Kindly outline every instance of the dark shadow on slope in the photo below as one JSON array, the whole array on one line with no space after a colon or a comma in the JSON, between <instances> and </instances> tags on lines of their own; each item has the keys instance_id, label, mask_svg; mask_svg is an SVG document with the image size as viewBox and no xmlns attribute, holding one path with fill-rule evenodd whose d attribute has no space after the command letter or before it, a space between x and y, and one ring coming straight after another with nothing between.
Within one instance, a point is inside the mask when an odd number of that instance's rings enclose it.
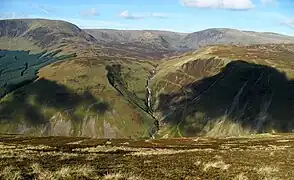
<instances>
[{"instance_id":1,"label":"dark shadow on slope","mask_svg":"<svg viewBox=\"0 0 294 180\"><path fill-rule=\"evenodd\" d=\"M158 123L158 122L152 114L148 110L147 104L145 103L145 99L140 99L135 92L130 91L127 87L127 83L124 78L122 74L122 66L119 64L114 64L112 65L108 65L105 67L107 71L107 76L108 80L112 87L114 87L126 100L132 104L134 108L135 108L139 111L143 112L154 120L152 124L150 126L148 130L149 135L152 136L159 130Z\"/></svg>"},{"instance_id":2,"label":"dark shadow on slope","mask_svg":"<svg viewBox=\"0 0 294 180\"><path fill-rule=\"evenodd\" d=\"M18 89L13 92L5 97L2 101L0 105L0 123L10 123L14 124L18 123L23 120L27 124L33 126L43 125L49 122L50 118L55 114L48 112L44 112L45 108L46 110L53 109L62 113L70 119L75 122L81 122L84 118L85 114L74 112L78 108L83 108L83 112L99 114L103 115L109 108L109 104L103 101L96 99L90 92L86 91L80 94L76 93L69 89L65 86L49 80L44 79L40 79L28 85Z\"/></svg>"},{"instance_id":3,"label":"dark shadow on slope","mask_svg":"<svg viewBox=\"0 0 294 180\"><path fill-rule=\"evenodd\" d=\"M127 83L124 79L123 75L122 74L122 66L119 64L115 64L111 65L107 65L106 67L107 73L107 77L110 84L122 95L129 101L137 107L146 112L147 112L148 108L146 106L145 100L140 99L136 94L130 91L127 87Z\"/></svg>"},{"instance_id":4,"label":"dark shadow on slope","mask_svg":"<svg viewBox=\"0 0 294 180\"><path fill-rule=\"evenodd\" d=\"M44 51L40 53L36 54L29 54L29 51L18 51L0 50L0 99L9 93L19 88L32 82L38 78L37 74L39 69L52 63L77 56L74 54L69 54L65 55L57 56L62 50L55 50L50 52Z\"/></svg>"},{"instance_id":5,"label":"dark shadow on slope","mask_svg":"<svg viewBox=\"0 0 294 180\"><path fill-rule=\"evenodd\" d=\"M215 121L226 115L230 120L239 122L244 127L248 127L259 132L264 132L268 131L267 127L272 126L277 132L288 132L294 129L294 81L289 81L284 74L274 68L262 65L257 65L242 61L234 61L225 66L219 74L188 85L184 87L182 92L170 94L162 94L159 98L159 105L158 109L166 116L164 123L178 124L182 120L181 127L185 135L189 136L199 134L203 129L203 125L210 121ZM206 114L193 122L194 116L196 112ZM192 123L198 123L196 126L192 126Z\"/></svg>"}]
</instances>

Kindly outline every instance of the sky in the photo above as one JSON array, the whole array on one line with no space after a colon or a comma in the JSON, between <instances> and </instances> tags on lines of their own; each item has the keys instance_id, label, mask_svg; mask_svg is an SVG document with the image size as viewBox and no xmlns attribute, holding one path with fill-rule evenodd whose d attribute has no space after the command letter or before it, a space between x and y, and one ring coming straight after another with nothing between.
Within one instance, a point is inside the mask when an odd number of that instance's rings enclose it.
<instances>
[{"instance_id":1,"label":"sky","mask_svg":"<svg viewBox=\"0 0 294 180\"><path fill-rule=\"evenodd\" d=\"M84 29L98 29L102 28L113 29L148 29L165 30L179 32L193 32L210 28L232 28L244 30L267 32L274 32L294 36L294 0L41 0L0 0L0 19L31 18L40 18L64 20L72 23Z\"/></svg>"}]
</instances>

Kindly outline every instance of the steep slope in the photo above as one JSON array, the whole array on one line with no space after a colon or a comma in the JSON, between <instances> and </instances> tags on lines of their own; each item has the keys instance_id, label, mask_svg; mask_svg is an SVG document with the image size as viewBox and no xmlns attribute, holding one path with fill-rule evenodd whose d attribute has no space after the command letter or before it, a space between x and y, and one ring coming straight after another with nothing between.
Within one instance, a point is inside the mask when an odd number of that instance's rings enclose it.
<instances>
[{"instance_id":1,"label":"steep slope","mask_svg":"<svg viewBox=\"0 0 294 180\"><path fill-rule=\"evenodd\" d=\"M215 29L186 35L162 31L138 31L122 32L114 30L109 34L109 30L92 30L97 34L92 36L72 24L60 21L40 20L1 20L1 41L14 42L6 44L2 43L4 49L24 49L32 51L0 51L0 62L5 68L0 69L1 96L0 103L0 133L22 133L36 135L56 135L125 138L130 137L134 138L155 136L160 137L172 137L206 135L211 136L234 135L276 131L281 132L289 132L294 129L293 118L293 81L294 75L293 66L294 44L286 44L292 41L290 37L269 33L244 32L225 29ZM238 44L265 43L270 40L280 44L232 45L211 45L196 51L178 55L179 51L184 51L209 44L221 43ZM177 56L156 61L138 60L141 59L154 59L172 55ZM45 49L48 51L35 54Z\"/></svg>"},{"instance_id":2,"label":"steep slope","mask_svg":"<svg viewBox=\"0 0 294 180\"><path fill-rule=\"evenodd\" d=\"M75 25L64 21L55 20L39 19L12 19L8 20L0 20L0 49L21 50L32 50L36 52L43 50L49 50L62 49L63 52L70 53L76 52L77 54L82 55L88 47L93 47L96 42L96 39L90 35L86 33Z\"/></svg>"},{"instance_id":3,"label":"steep slope","mask_svg":"<svg viewBox=\"0 0 294 180\"><path fill-rule=\"evenodd\" d=\"M131 54L127 51L123 52L116 48L110 52L94 38L72 24L66 22L38 19L24 19L20 20L6 20L0 21L1 26L0 43L2 49L0 53L0 93L0 133L21 133L33 135L53 135L103 137L135 137L148 137L154 133L154 118L146 112L145 95L145 79L153 67L152 62L123 57ZM117 69L108 67L121 67Z\"/></svg>"},{"instance_id":4,"label":"steep slope","mask_svg":"<svg viewBox=\"0 0 294 180\"><path fill-rule=\"evenodd\" d=\"M150 137L153 131L154 125L154 120L152 116L145 111L144 97L144 78L153 66L147 62L134 61L127 59L118 59L114 57L98 57L88 58L76 58L69 60L56 62L41 69L38 74L38 79L33 82L14 91L0 100L0 133L21 133L33 135L51 135L74 136L81 136L105 138L135 138ZM112 71L109 67L116 67L119 63L120 67ZM120 76L111 76L114 74L120 74Z\"/></svg>"},{"instance_id":5,"label":"steep slope","mask_svg":"<svg viewBox=\"0 0 294 180\"><path fill-rule=\"evenodd\" d=\"M158 134L161 137L186 136L206 135L211 136L241 135L253 133L268 132L291 132L294 128L293 120L294 110L293 111L294 104L294 73L293 69L294 65L294 46L290 44L288 45L273 45L227 46L212 46L204 48L196 52L190 53L177 57L158 66L156 75L151 82L153 98L153 115L160 121L160 130Z\"/></svg>"},{"instance_id":6,"label":"steep slope","mask_svg":"<svg viewBox=\"0 0 294 180\"><path fill-rule=\"evenodd\" d=\"M46 51L36 54L29 54L29 51L16 51L0 50L0 99L9 93L25 85L30 83L39 77L36 75L39 69L54 62L66 59L71 57L75 57L77 55L73 54L58 56L57 54L61 51L55 51L48 53Z\"/></svg>"}]
</instances>

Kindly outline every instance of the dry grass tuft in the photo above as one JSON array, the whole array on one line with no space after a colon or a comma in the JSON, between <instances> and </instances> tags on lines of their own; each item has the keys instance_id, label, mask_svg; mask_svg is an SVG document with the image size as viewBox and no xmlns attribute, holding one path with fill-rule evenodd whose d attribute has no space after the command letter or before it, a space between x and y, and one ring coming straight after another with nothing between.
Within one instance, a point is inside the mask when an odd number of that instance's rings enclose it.
<instances>
[{"instance_id":1,"label":"dry grass tuft","mask_svg":"<svg viewBox=\"0 0 294 180\"><path fill-rule=\"evenodd\" d=\"M106 174L103 178L103 180L116 180L123 179L124 175L123 177L123 174L119 173L108 173L110 174Z\"/></svg>"},{"instance_id":2,"label":"dry grass tuft","mask_svg":"<svg viewBox=\"0 0 294 180\"><path fill-rule=\"evenodd\" d=\"M145 148L144 150L142 147L142 150L131 153L130 154L130 155L137 156L142 156L159 155L166 155L179 154L183 153L196 152L202 151L209 152L214 150L209 148L203 149L195 149L179 150L163 149L149 149Z\"/></svg>"},{"instance_id":3,"label":"dry grass tuft","mask_svg":"<svg viewBox=\"0 0 294 180\"><path fill-rule=\"evenodd\" d=\"M258 174L263 175L272 175L276 173L277 172L279 172L279 169L274 167L266 166L262 167L261 167L257 169L256 169Z\"/></svg>"},{"instance_id":4,"label":"dry grass tuft","mask_svg":"<svg viewBox=\"0 0 294 180\"><path fill-rule=\"evenodd\" d=\"M105 180L141 180L145 179L141 177L133 174L124 174L119 172L117 173L110 173L105 175L102 179Z\"/></svg>"},{"instance_id":5,"label":"dry grass tuft","mask_svg":"<svg viewBox=\"0 0 294 180\"><path fill-rule=\"evenodd\" d=\"M14 167L10 165L10 166L5 167L0 173L0 179L2 179L17 180L22 179L21 175L21 171L17 168Z\"/></svg>"},{"instance_id":6,"label":"dry grass tuft","mask_svg":"<svg viewBox=\"0 0 294 180\"><path fill-rule=\"evenodd\" d=\"M33 173L35 177L40 180L53 179L53 180L58 179L67 179L72 177L81 178L88 178L93 179L94 176L95 178L94 169L90 166L86 165L70 166L65 166L56 171L50 171L43 168L37 163L33 163L31 166L32 170L32 175Z\"/></svg>"},{"instance_id":7,"label":"dry grass tuft","mask_svg":"<svg viewBox=\"0 0 294 180\"><path fill-rule=\"evenodd\" d=\"M204 167L203 166L203 171L206 171L211 168L215 168L223 170L223 171L228 170L231 165L227 164L221 160L214 162L209 162L203 165Z\"/></svg>"},{"instance_id":8,"label":"dry grass tuft","mask_svg":"<svg viewBox=\"0 0 294 180\"><path fill-rule=\"evenodd\" d=\"M248 180L250 179L243 174L245 173L241 173L235 177L234 180Z\"/></svg>"},{"instance_id":9,"label":"dry grass tuft","mask_svg":"<svg viewBox=\"0 0 294 180\"><path fill-rule=\"evenodd\" d=\"M271 180L278 179L291 179L294 175L292 170L293 158L293 144L294 134L288 134L284 135L280 134L277 137L267 136L255 138L251 137L230 137L214 139L212 138L199 138L197 143L193 138L185 138L154 140L147 143L143 140L139 141L127 140L113 140L111 145L105 145L106 140L101 141L92 139L84 141L82 145L68 145L67 143L69 138L62 137L64 144L56 146L55 144L56 138L46 140L37 138L38 143L34 144L28 144L28 137L23 140L18 138L15 142L11 143L11 138L1 140L5 143L0 143L0 179L34 179L45 180L50 179L54 180L61 179L122 179L126 180L161 179L192 179L198 176L201 179L213 179L217 176L221 179L231 179L238 180L261 179ZM121 143L129 142L129 146L122 146ZM277 142L277 140L290 140L288 141ZM80 140L75 138L73 142ZM277 166L278 163L283 166Z\"/></svg>"}]
</instances>

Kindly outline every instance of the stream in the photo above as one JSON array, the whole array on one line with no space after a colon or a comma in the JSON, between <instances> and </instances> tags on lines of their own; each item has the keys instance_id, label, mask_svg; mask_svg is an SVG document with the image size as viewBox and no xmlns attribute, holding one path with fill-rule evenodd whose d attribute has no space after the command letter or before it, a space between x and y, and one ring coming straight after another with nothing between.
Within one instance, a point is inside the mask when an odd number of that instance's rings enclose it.
<instances>
[{"instance_id":1,"label":"stream","mask_svg":"<svg viewBox=\"0 0 294 180\"><path fill-rule=\"evenodd\" d=\"M151 84L150 81L154 78L155 74L155 69L153 69L148 76L146 80L146 87L145 85L146 91L146 104L148 113L152 116L153 116L152 113L153 113L152 106L152 96L150 84ZM155 137L155 136L157 133L159 129L159 124L158 119L157 121L154 117L155 121L154 123L155 127L154 129L153 127L150 133L150 134L153 140Z\"/></svg>"},{"instance_id":2,"label":"stream","mask_svg":"<svg viewBox=\"0 0 294 180\"><path fill-rule=\"evenodd\" d=\"M152 113L152 109L151 104L152 97L150 85L150 81L154 78L155 73L155 69L153 69L150 73L148 77L147 76L146 85L146 103L148 110L149 113Z\"/></svg>"}]
</instances>

